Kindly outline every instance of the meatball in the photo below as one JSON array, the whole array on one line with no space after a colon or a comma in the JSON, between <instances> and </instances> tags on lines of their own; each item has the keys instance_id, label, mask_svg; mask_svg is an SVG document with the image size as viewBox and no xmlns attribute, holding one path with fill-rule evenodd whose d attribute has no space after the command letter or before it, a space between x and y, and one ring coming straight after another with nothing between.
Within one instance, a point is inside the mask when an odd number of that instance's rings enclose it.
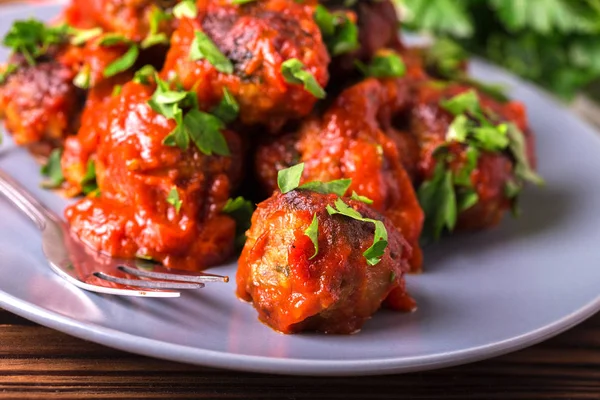
<instances>
[{"instance_id":1,"label":"meatball","mask_svg":"<svg viewBox=\"0 0 600 400\"><path fill-rule=\"evenodd\" d=\"M363 253L374 243L374 223L364 222L341 215L328 215L327 206L335 207L340 198L335 195L326 195L304 190L296 190L283 194L277 192L270 198L259 204L252 218L252 225L247 234L247 240L239 261L237 276L237 295L243 300L252 301L259 314L259 318L275 330L285 333L316 331L335 334L349 334L358 331L390 294L394 307L411 311L415 305L404 289L404 273L409 269L406 260L410 252L410 246L390 221L359 201L344 197L342 201L366 218L383 221L388 233L388 245L378 264L369 265ZM305 232L311 225L314 217L318 220L318 251L315 256L315 246Z\"/></svg>"},{"instance_id":2,"label":"meatball","mask_svg":"<svg viewBox=\"0 0 600 400\"><path fill-rule=\"evenodd\" d=\"M48 154L52 148L61 147L65 138L76 133L80 126L80 118L85 103L94 108L99 97L110 94L114 85L131 78L132 73L125 71L110 77L105 76L104 72L107 67L125 54L128 47L122 44L100 45L99 38L93 38L81 46L66 44L52 47L31 65L18 53L12 55L8 65L15 69L0 86L0 117L5 119L6 128L14 137L17 144L28 146L37 153ZM88 95L90 101L86 101L87 90L94 92L95 86L99 86L97 93Z\"/></svg>"},{"instance_id":3,"label":"meatball","mask_svg":"<svg viewBox=\"0 0 600 400\"><path fill-rule=\"evenodd\" d=\"M353 69L353 65L354 59L359 59L365 61L369 60L377 51L383 48L389 48L398 49L402 47L399 36L399 32L400 22L394 4L389 0L378 1L374 0L368 0L358 1L349 7L347 6L347 2L342 0L327 0L322 2L326 7L333 11L351 12L358 28L358 40L359 48L352 52L348 56L337 58L334 62L338 62L343 69Z\"/></svg>"},{"instance_id":4,"label":"meatball","mask_svg":"<svg viewBox=\"0 0 600 400\"><path fill-rule=\"evenodd\" d=\"M341 12L346 13L350 21L356 23L358 30L358 49L334 56L330 68L332 81L328 91L333 91L339 87L345 87L348 83L360 80L361 76L355 65L357 61L368 63L382 50L387 49L398 52L402 57L407 68L407 75L414 79L423 79L425 75L421 54L404 46L400 39L400 22L393 2L389 0L366 0L354 2L349 8L344 0L329 0L322 3L333 12Z\"/></svg>"},{"instance_id":5,"label":"meatball","mask_svg":"<svg viewBox=\"0 0 600 400\"><path fill-rule=\"evenodd\" d=\"M73 0L64 13L63 19L72 26L83 29L87 28L100 27L105 31L120 34L135 42L142 42L151 32L153 15L156 11L169 10L177 1L133 0ZM164 18L159 20L158 32L162 32L169 36L172 29L170 20Z\"/></svg>"},{"instance_id":6,"label":"meatball","mask_svg":"<svg viewBox=\"0 0 600 400\"><path fill-rule=\"evenodd\" d=\"M24 63L15 63L15 56L10 65L17 65L16 70L6 78L5 82L0 86L0 117L4 119L7 131L12 134L16 143L22 145L35 146L39 149L46 145L48 149L41 152L46 153L52 148L60 144L65 136L76 131L85 93L72 84L75 73L67 66L54 59L41 60L35 65L31 66Z\"/></svg>"},{"instance_id":7,"label":"meatball","mask_svg":"<svg viewBox=\"0 0 600 400\"><path fill-rule=\"evenodd\" d=\"M242 162L239 137L234 132L223 132L232 156L205 155L192 145L185 150L163 144L164 140L175 127L176 123L153 110L148 103L154 91L153 86L130 82L123 86L120 96L112 97L102 112L95 117L107 119L98 121L98 145L95 156L95 166L99 193L93 194L66 209L66 216L73 232L92 247L111 255L125 258L148 257L177 269L199 270L226 260L234 251L235 222L230 216L223 214L222 210L230 195L232 180L239 179Z\"/></svg>"},{"instance_id":8,"label":"meatball","mask_svg":"<svg viewBox=\"0 0 600 400\"><path fill-rule=\"evenodd\" d=\"M308 115L318 99L300 84L287 82L282 71L282 64L288 60L297 59L303 66L303 70L309 72L320 86L324 87L328 80L329 57L318 27L313 18L314 2L299 2L292 0L269 0L238 5L220 0L198 1L198 16L194 19L183 19L173 35L170 48L162 74L165 79L176 77L186 90L194 89L197 93L201 103L208 107L217 103L222 97L224 87L235 97L240 106L240 120L247 125L259 124L268 126L272 131L277 131L286 121ZM232 73L219 69L205 59L191 60L190 55L197 33L203 33L232 64Z\"/></svg>"},{"instance_id":9,"label":"meatball","mask_svg":"<svg viewBox=\"0 0 600 400\"><path fill-rule=\"evenodd\" d=\"M449 168L456 174L469 163L468 145L452 141L448 142L446 138L451 124L456 117L442 107L441 102L473 89L465 85L451 84L445 87L425 83L418 88L415 98L415 104L410 117L410 133L417 139L420 149L420 155L417 167L417 185L433 177L438 161L436 155L444 148L453 155ZM515 198L507 192L507 185L519 180L515 175L515 158L508 150L494 151L479 149L479 155L468 179L477 197L478 201L459 214L456 229L483 229L497 225L505 213L512 207ZM523 132L527 156L530 167L535 167L534 138L528 126L524 107L521 103L513 102L501 103L480 93L478 97L482 108L492 113L501 121L512 122Z\"/></svg>"},{"instance_id":10,"label":"meatball","mask_svg":"<svg viewBox=\"0 0 600 400\"><path fill-rule=\"evenodd\" d=\"M353 179L350 190L371 199L373 208L387 216L407 240L413 249L410 264L414 271L420 270L422 262L422 255L418 242L424 217L416 197L412 182L404 167L398 147L394 141L387 136L385 129L391 129L391 119L394 113L407 107L409 98L405 80L399 79L378 80L370 78L344 91L322 117L314 117L304 122L298 130L264 144L258 148L255 162L258 176L265 189L271 192L276 189L278 171L300 162L305 162L303 181L326 181L345 178Z\"/></svg>"}]
</instances>

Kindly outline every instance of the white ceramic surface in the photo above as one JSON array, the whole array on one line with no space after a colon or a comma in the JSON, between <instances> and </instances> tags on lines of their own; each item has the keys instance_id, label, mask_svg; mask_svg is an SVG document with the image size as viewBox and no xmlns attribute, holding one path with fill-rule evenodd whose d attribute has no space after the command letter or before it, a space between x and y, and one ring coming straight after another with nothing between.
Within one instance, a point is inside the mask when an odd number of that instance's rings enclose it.
<instances>
[{"instance_id":1,"label":"white ceramic surface","mask_svg":"<svg viewBox=\"0 0 600 400\"><path fill-rule=\"evenodd\" d=\"M426 249L425 273L409 278L409 289L420 305L417 312L408 315L380 310L360 333L350 336L327 336L312 334L289 336L278 334L258 322L253 307L234 298L234 283L209 285L206 289L167 300L123 298L88 293L69 285L47 268L40 247L40 237L34 226L4 200L0 198L0 306L24 317L72 335L131 352L184 362L226 368L284 374L329 375L375 374L423 370L473 361L512 351L540 341L571 327L600 309L600 138L594 130L535 88L493 67L476 61L473 72L480 78L510 85L512 96L527 103L532 127L537 133L540 172L547 180L546 188L528 187L522 199L523 216L518 221L508 217L496 230L446 239L440 244ZM39 188L39 168L27 153L6 140L0 148L0 168L7 170L54 210L60 212L67 202L52 193ZM0 35L4 34L13 19L34 16L46 19L57 14L56 6L37 6L13 9L0 15ZM235 275L235 264L214 269L216 273Z\"/></svg>"}]
</instances>

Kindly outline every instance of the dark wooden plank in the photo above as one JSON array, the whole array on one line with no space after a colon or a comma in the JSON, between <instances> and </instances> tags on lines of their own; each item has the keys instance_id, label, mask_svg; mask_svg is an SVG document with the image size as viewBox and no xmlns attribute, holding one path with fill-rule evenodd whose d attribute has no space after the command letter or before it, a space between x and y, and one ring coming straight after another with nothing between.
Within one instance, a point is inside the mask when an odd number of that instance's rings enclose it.
<instances>
[{"instance_id":1,"label":"dark wooden plank","mask_svg":"<svg viewBox=\"0 0 600 400\"><path fill-rule=\"evenodd\" d=\"M35 325L34 323L23 318L17 316L6 311L2 309L0 309L0 325L31 325L29 326Z\"/></svg>"},{"instance_id":2,"label":"dark wooden plank","mask_svg":"<svg viewBox=\"0 0 600 400\"><path fill-rule=\"evenodd\" d=\"M479 363L434 371L402 375L346 378L322 378L278 376L244 373L197 367L132 355L81 340L35 325L0 323L0 399L11 399L20 396L36 399L55 398L196 398L235 399L373 399L396 398L434 399L600 399L600 313L578 327L544 343L519 352ZM0 311L0 322L8 318Z\"/></svg>"}]
</instances>

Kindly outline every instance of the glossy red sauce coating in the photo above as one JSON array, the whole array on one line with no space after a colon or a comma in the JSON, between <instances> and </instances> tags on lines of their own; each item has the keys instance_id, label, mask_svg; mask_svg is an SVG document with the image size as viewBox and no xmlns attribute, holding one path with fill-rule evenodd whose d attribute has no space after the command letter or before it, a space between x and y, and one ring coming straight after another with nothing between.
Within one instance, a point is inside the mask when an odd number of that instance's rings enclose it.
<instances>
[{"instance_id":1,"label":"glossy red sauce coating","mask_svg":"<svg viewBox=\"0 0 600 400\"><path fill-rule=\"evenodd\" d=\"M387 229L389 243L380 262L375 265L368 265L363 253L373 242L374 225L338 215L330 216L326 209L327 204L333 206L337 195L323 195L307 191L297 190L286 194L276 193L257 207L240 260L236 278L238 296L247 301L252 301L259 314L259 318L274 329L284 333L311 331L341 334L353 333L359 330L389 295L393 294L388 302L396 308L411 311L415 305L406 292L404 286L404 273L408 271L407 258L410 254L410 247L390 221L360 202L345 197L345 202L367 218L383 220ZM318 254L312 259L315 249L312 241L304 232L310 225L315 214L318 219Z\"/></svg>"},{"instance_id":2,"label":"glossy red sauce coating","mask_svg":"<svg viewBox=\"0 0 600 400\"><path fill-rule=\"evenodd\" d=\"M72 26L83 29L101 27L104 31L116 33L123 35L129 39L138 42L142 41L150 32L150 23L152 15L155 9L169 9L178 1L132 0L73 0L63 13L63 19ZM173 19L166 21L161 21L159 25L159 31L170 34Z\"/></svg>"},{"instance_id":3,"label":"glossy red sauce coating","mask_svg":"<svg viewBox=\"0 0 600 400\"><path fill-rule=\"evenodd\" d=\"M181 269L199 270L222 262L232 255L235 231L235 221L220 211L231 194L231 179L238 179L242 161L239 138L232 132L225 132L233 157L205 156L192 146L186 151L166 146L162 142L175 126L174 122L153 111L146 103L153 93L154 87L130 82L123 86L121 94L110 99L103 112L95 114L98 142L95 158L96 171L100 197L91 196L68 208L65 213L73 232L94 248L115 256L130 258L137 256L149 257L170 267ZM169 193L176 188L182 208L178 212L175 206L167 201Z\"/></svg>"},{"instance_id":4,"label":"glossy red sauce coating","mask_svg":"<svg viewBox=\"0 0 600 400\"><path fill-rule=\"evenodd\" d=\"M76 74L67 66L55 60L42 61L33 66L22 64L15 73L9 75L6 81L0 88L0 118L4 119L6 130L12 134L16 143L20 145L38 145L42 143L47 143L50 149L59 145L65 136L77 130L83 93L70 83Z\"/></svg>"},{"instance_id":5,"label":"glossy red sauce coating","mask_svg":"<svg viewBox=\"0 0 600 400\"><path fill-rule=\"evenodd\" d=\"M165 67L162 72L163 78L176 77L186 90L195 89L202 104L207 108L216 104L223 96L223 88L227 88L240 104L240 120L246 124L263 124L276 131L288 120L303 117L310 113L317 100L314 95L306 91L302 85L287 83L281 71L281 64L289 59L295 58L301 61L307 70L311 72L323 88L327 82L329 57L318 26L313 19L314 2L298 2L291 0L269 0L249 3L245 5L233 5L228 1L197 1L199 13L196 19L183 19L173 35ZM190 46L197 31L204 32L231 61L234 67L233 74L220 72L207 60L190 61Z\"/></svg>"},{"instance_id":6,"label":"glossy red sauce coating","mask_svg":"<svg viewBox=\"0 0 600 400\"><path fill-rule=\"evenodd\" d=\"M258 148L256 166L259 178L267 190L272 191L277 187L277 171L299 162L306 163L302 181L328 181L336 179L352 179L349 194L354 191L373 200L372 207L387 216L401 232L412 248L410 264L414 271L418 271L422 263L422 254L418 243L424 217L416 197L411 181L402 164L401 154L395 142L384 131L390 127L390 120L395 111L404 109L409 103L408 88L402 79L379 80L370 78L345 90L321 118L313 118L302 124L298 132L287 135Z\"/></svg>"},{"instance_id":7,"label":"glossy red sauce coating","mask_svg":"<svg viewBox=\"0 0 600 400\"><path fill-rule=\"evenodd\" d=\"M477 166L471 175L471 181L479 199L478 204L459 214L457 229L481 229L495 226L511 206L513 201L505 195L505 184L514 177L514 161L508 153L481 152ZM416 136L421 148L418 168L419 182L431 177L436 164L434 153L445 141L447 131L454 117L440 106L440 101L451 98L473 88L455 84L442 88L435 85L423 84L418 89L411 115L411 134ZM527 151L531 164L535 166L533 136L529 129L523 105L517 102L500 103L481 93L479 95L482 107L494 111L502 120L514 122L524 133L527 144ZM455 160L450 166L455 172L461 169L466 161L465 146L457 142L448 148L455 156Z\"/></svg>"}]
</instances>

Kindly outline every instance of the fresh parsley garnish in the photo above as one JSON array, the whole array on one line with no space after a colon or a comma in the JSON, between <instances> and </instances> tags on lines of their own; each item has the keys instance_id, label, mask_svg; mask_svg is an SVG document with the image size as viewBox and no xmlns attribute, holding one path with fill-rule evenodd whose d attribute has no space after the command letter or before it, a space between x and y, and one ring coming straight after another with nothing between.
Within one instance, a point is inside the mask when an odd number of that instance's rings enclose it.
<instances>
[{"instance_id":1,"label":"fresh parsley garnish","mask_svg":"<svg viewBox=\"0 0 600 400\"><path fill-rule=\"evenodd\" d=\"M152 46L159 44L169 44L169 39L164 32L160 32L160 25L163 21L167 21L171 19L172 15L167 13L160 8L155 5L149 17L149 32L140 45L142 49L145 49Z\"/></svg>"},{"instance_id":2,"label":"fresh parsley garnish","mask_svg":"<svg viewBox=\"0 0 600 400\"><path fill-rule=\"evenodd\" d=\"M375 236L373 245L363 253L369 264L374 265L378 263L387 245L387 230L381 221L371 219L363 218L361 214L349 206L341 200L350 186L352 181L351 179L341 179L328 182L314 181L299 186L305 164L301 163L278 172L278 184L280 191L284 194L297 189L311 191L323 194L334 194L339 196L335 203L335 209L328 205L327 210L330 215L340 214L365 222L371 222L375 224ZM318 253L318 220L315 213L311 225L306 229L305 233L311 240L315 248L315 252L310 259L313 259ZM371 204L372 200L353 192L352 199Z\"/></svg>"},{"instance_id":3,"label":"fresh parsley garnish","mask_svg":"<svg viewBox=\"0 0 600 400\"><path fill-rule=\"evenodd\" d=\"M308 182L300 186L299 185L299 189L309 190L315 192L323 194L335 194L339 196L344 196L353 181L350 179L340 179L327 182L323 182L317 181Z\"/></svg>"},{"instance_id":4,"label":"fresh parsley garnish","mask_svg":"<svg viewBox=\"0 0 600 400\"><path fill-rule=\"evenodd\" d=\"M353 190L351 197L354 200L356 200L364 203L369 205L373 204L373 200L365 196L359 195L354 191Z\"/></svg>"},{"instance_id":5,"label":"fresh parsley garnish","mask_svg":"<svg viewBox=\"0 0 600 400\"><path fill-rule=\"evenodd\" d=\"M60 149L54 149L50 154L46 163L46 164L41 167L40 173L49 179L42 182L41 186L45 188L52 189L60 187L65 180L62 170L61 164L62 150Z\"/></svg>"},{"instance_id":6,"label":"fresh parsley garnish","mask_svg":"<svg viewBox=\"0 0 600 400\"><path fill-rule=\"evenodd\" d=\"M278 171L278 184L280 191L284 194L296 189L307 190L322 194L335 194L341 197L345 196L345 195L352 183L352 179L338 179L327 182L315 181L308 182L300 185L300 181L304 170L305 164L302 162L291 167ZM351 198L362 202L366 204L371 204L374 202L367 197L358 195L354 190Z\"/></svg>"},{"instance_id":7,"label":"fresh parsley garnish","mask_svg":"<svg viewBox=\"0 0 600 400\"><path fill-rule=\"evenodd\" d=\"M134 66L134 65L138 58L139 54L139 49L137 45L131 42L127 51L120 57L114 61L105 68L103 72L103 77L111 77L121 72L125 71Z\"/></svg>"},{"instance_id":8,"label":"fresh parsley garnish","mask_svg":"<svg viewBox=\"0 0 600 400\"><path fill-rule=\"evenodd\" d=\"M73 78L73 84L77 87L81 88L82 89L87 89L90 87L91 81L91 70L90 65L86 64L81 67L81 68L77 75Z\"/></svg>"},{"instance_id":9,"label":"fresh parsley garnish","mask_svg":"<svg viewBox=\"0 0 600 400\"><path fill-rule=\"evenodd\" d=\"M189 56L192 61L201 60L205 59L211 64L220 72L228 74L232 74L234 70L233 63L225 56L211 39L204 32L196 31L195 33L195 37L191 44Z\"/></svg>"},{"instance_id":10,"label":"fresh parsley garnish","mask_svg":"<svg viewBox=\"0 0 600 400\"><path fill-rule=\"evenodd\" d=\"M179 214L182 204L177 187L173 186L170 190L167 196L167 203L168 203L173 206L177 214Z\"/></svg>"},{"instance_id":11,"label":"fresh parsley garnish","mask_svg":"<svg viewBox=\"0 0 600 400\"><path fill-rule=\"evenodd\" d=\"M288 83L297 84L303 84L305 90L307 91L317 98L322 99L326 97L326 93L316 80L313 74L306 70L304 65L300 60L293 58L294 59L289 59L282 63L281 67L281 71L284 78Z\"/></svg>"},{"instance_id":12,"label":"fresh parsley garnish","mask_svg":"<svg viewBox=\"0 0 600 400\"><path fill-rule=\"evenodd\" d=\"M253 203L241 196L234 198L229 198L222 210L222 212L228 214L236 221L236 246L241 247L245 244L246 237L245 233L251 227L251 219L254 209Z\"/></svg>"},{"instance_id":13,"label":"fresh parsley garnish","mask_svg":"<svg viewBox=\"0 0 600 400\"><path fill-rule=\"evenodd\" d=\"M233 95L224 86L223 91L223 98L216 107L212 110L212 114L216 116L226 123L230 123L237 119L240 109L239 105Z\"/></svg>"},{"instance_id":14,"label":"fresh parsley garnish","mask_svg":"<svg viewBox=\"0 0 600 400\"><path fill-rule=\"evenodd\" d=\"M342 11L330 12L327 8L322 5L318 5L315 9L314 15L314 19L319 27L324 40L330 53L335 56L350 52L355 50L359 47L358 36L358 29L355 23L349 19L346 13Z\"/></svg>"},{"instance_id":15,"label":"fresh parsley garnish","mask_svg":"<svg viewBox=\"0 0 600 400\"><path fill-rule=\"evenodd\" d=\"M339 214L362 222L373 223L375 226L374 239L373 243L363 254L369 265L375 265L379 263L388 245L388 234L384 224L382 221L372 219L363 217L359 212L345 203L342 199L339 198L334 202L335 208L328 205L326 206L327 212L331 215Z\"/></svg>"},{"instance_id":16,"label":"fresh parsley garnish","mask_svg":"<svg viewBox=\"0 0 600 400\"><path fill-rule=\"evenodd\" d=\"M280 170L278 173L278 186L281 192L281 193L285 194L289 192L298 188L304 169L304 163L300 163L286 169Z\"/></svg>"},{"instance_id":17,"label":"fresh parsley garnish","mask_svg":"<svg viewBox=\"0 0 600 400\"><path fill-rule=\"evenodd\" d=\"M313 255L308 259L310 260L314 259L318 254L319 250L318 235L319 224L316 212L313 216L312 221L308 228L304 231L305 235L309 237L313 244L315 250Z\"/></svg>"},{"instance_id":18,"label":"fresh parsley garnish","mask_svg":"<svg viewBox=\"0 0 600 400\"><path fill-rule=\"evenodd\" d=\"M155 74L156 89L148 103L153 110L169 119L175 120L176 126L163 140L163 144L170 146L176 146L183 150L187 150L191 141L204 154L209 155L216 154L226 156L230 155L227 142L222 132L225 126L224 122L216 116L199 110L199 106L196 93L192 91L172 90L167 82L162 80Z\"/></svg>"},{"instance_id":19,"label":"fresh parsley garnish","mask_svg":"<svg viewBox=\"0 0 600 400\"><path fill-rule=\"evenodd\" d=\"M70 36L70 43L76 46L80 46L84 44L88 41L102 34L102 29L98 27L93 28L89 29L81 29L75 28L71 26L66 26L67 32Z\"/></svg>"},{"instance_id":20,"label":"fresh parsley garnish","mask_svg":"<svg viewBox=\"0 0 600 400\"><path fill-rule=\"evenodd\" d=\"M155 69L152 65L145 65L135 72L132 81L136 83L141 84L147 85L151 82L150 78L154 77L157 71Z\"/></svg>"},{"instance_id":21,"label":"fresh parsley garnish","mask_svg":"<svg viewBox=\"0 0 600 400\"><path fill-rule=\"evenodd\" d=\"M95 161L91 158L88 162L86 172L81 182L82 192L87 195L90 194L99 194L98 189L96 178L96 168Z\"/></svg>"},{"instance_id":22,"label":"fresh parsley garnish","mask_svg":"<svg viewBox=\"0 0 600 400\"><path fill-rule=\"evenodd\" d=\"M369 64L367 65L358 60L355 62L357 66L365 76L368 76L378 78L396 78L404 76L406 72L406 67L401 57L397 54L393 52L382 52L379 54L375 55Z\"/></svg>"},{"instance_id":23,"label":"fresh parsley garnish","mask_svg":"<svg viewBox=\"0 0 600 400\"><path fill-rule=\"evenodd\" d=\"M197 8L196 4L194 0L184 0L177 4L173 8L173 14L176 18L180 19L185 17L186 18L197 18Z\"/></svg>"},{"instance_id":24,"label":"fresh parsley garnish","mask_svg":"<svg viewBox=\"0 0 600 400\"><path fill-rule=\"evenodd\" d=\"M36 63L36 59L47 53L51 46L64 43L67 38L67 29L66 25L62 25L54 27L47 26L40 21L33 19L25 20L15 21L6 35L3 40L4 46L11 48L13 52L22 54L29 65L34 66Z\"/></svg>"},{"instance_id":25,"label":"fresh parsley garnish","mask_svg":"<svg viewBox=\"0 0 600 400\"><path fill-rule=\"evenodd\" d=\"M446 134L446 142L433 152L436 163L432 177L422 183L417 192L420 203L426 217L422 236L426 240L438 240L444 230L452 231L455 227L459 213L472 207L480 200L471 180L471 174L476 169L479 157L482 152L508 152L514 160L514 170L517 181L510 184L510 199L515 199L520 189L525 181L542 185L543 179L530 167L526 152L524 135L515 124L508 122L499 122L494 114L482 108L479 98L474 89L440 102L440 106L454 116ZM455 142L463 145L465 158L458 170L451 170L449 166L454 160L454 155L449 152L448 147Z\"/></svg>"}]
</instances>

